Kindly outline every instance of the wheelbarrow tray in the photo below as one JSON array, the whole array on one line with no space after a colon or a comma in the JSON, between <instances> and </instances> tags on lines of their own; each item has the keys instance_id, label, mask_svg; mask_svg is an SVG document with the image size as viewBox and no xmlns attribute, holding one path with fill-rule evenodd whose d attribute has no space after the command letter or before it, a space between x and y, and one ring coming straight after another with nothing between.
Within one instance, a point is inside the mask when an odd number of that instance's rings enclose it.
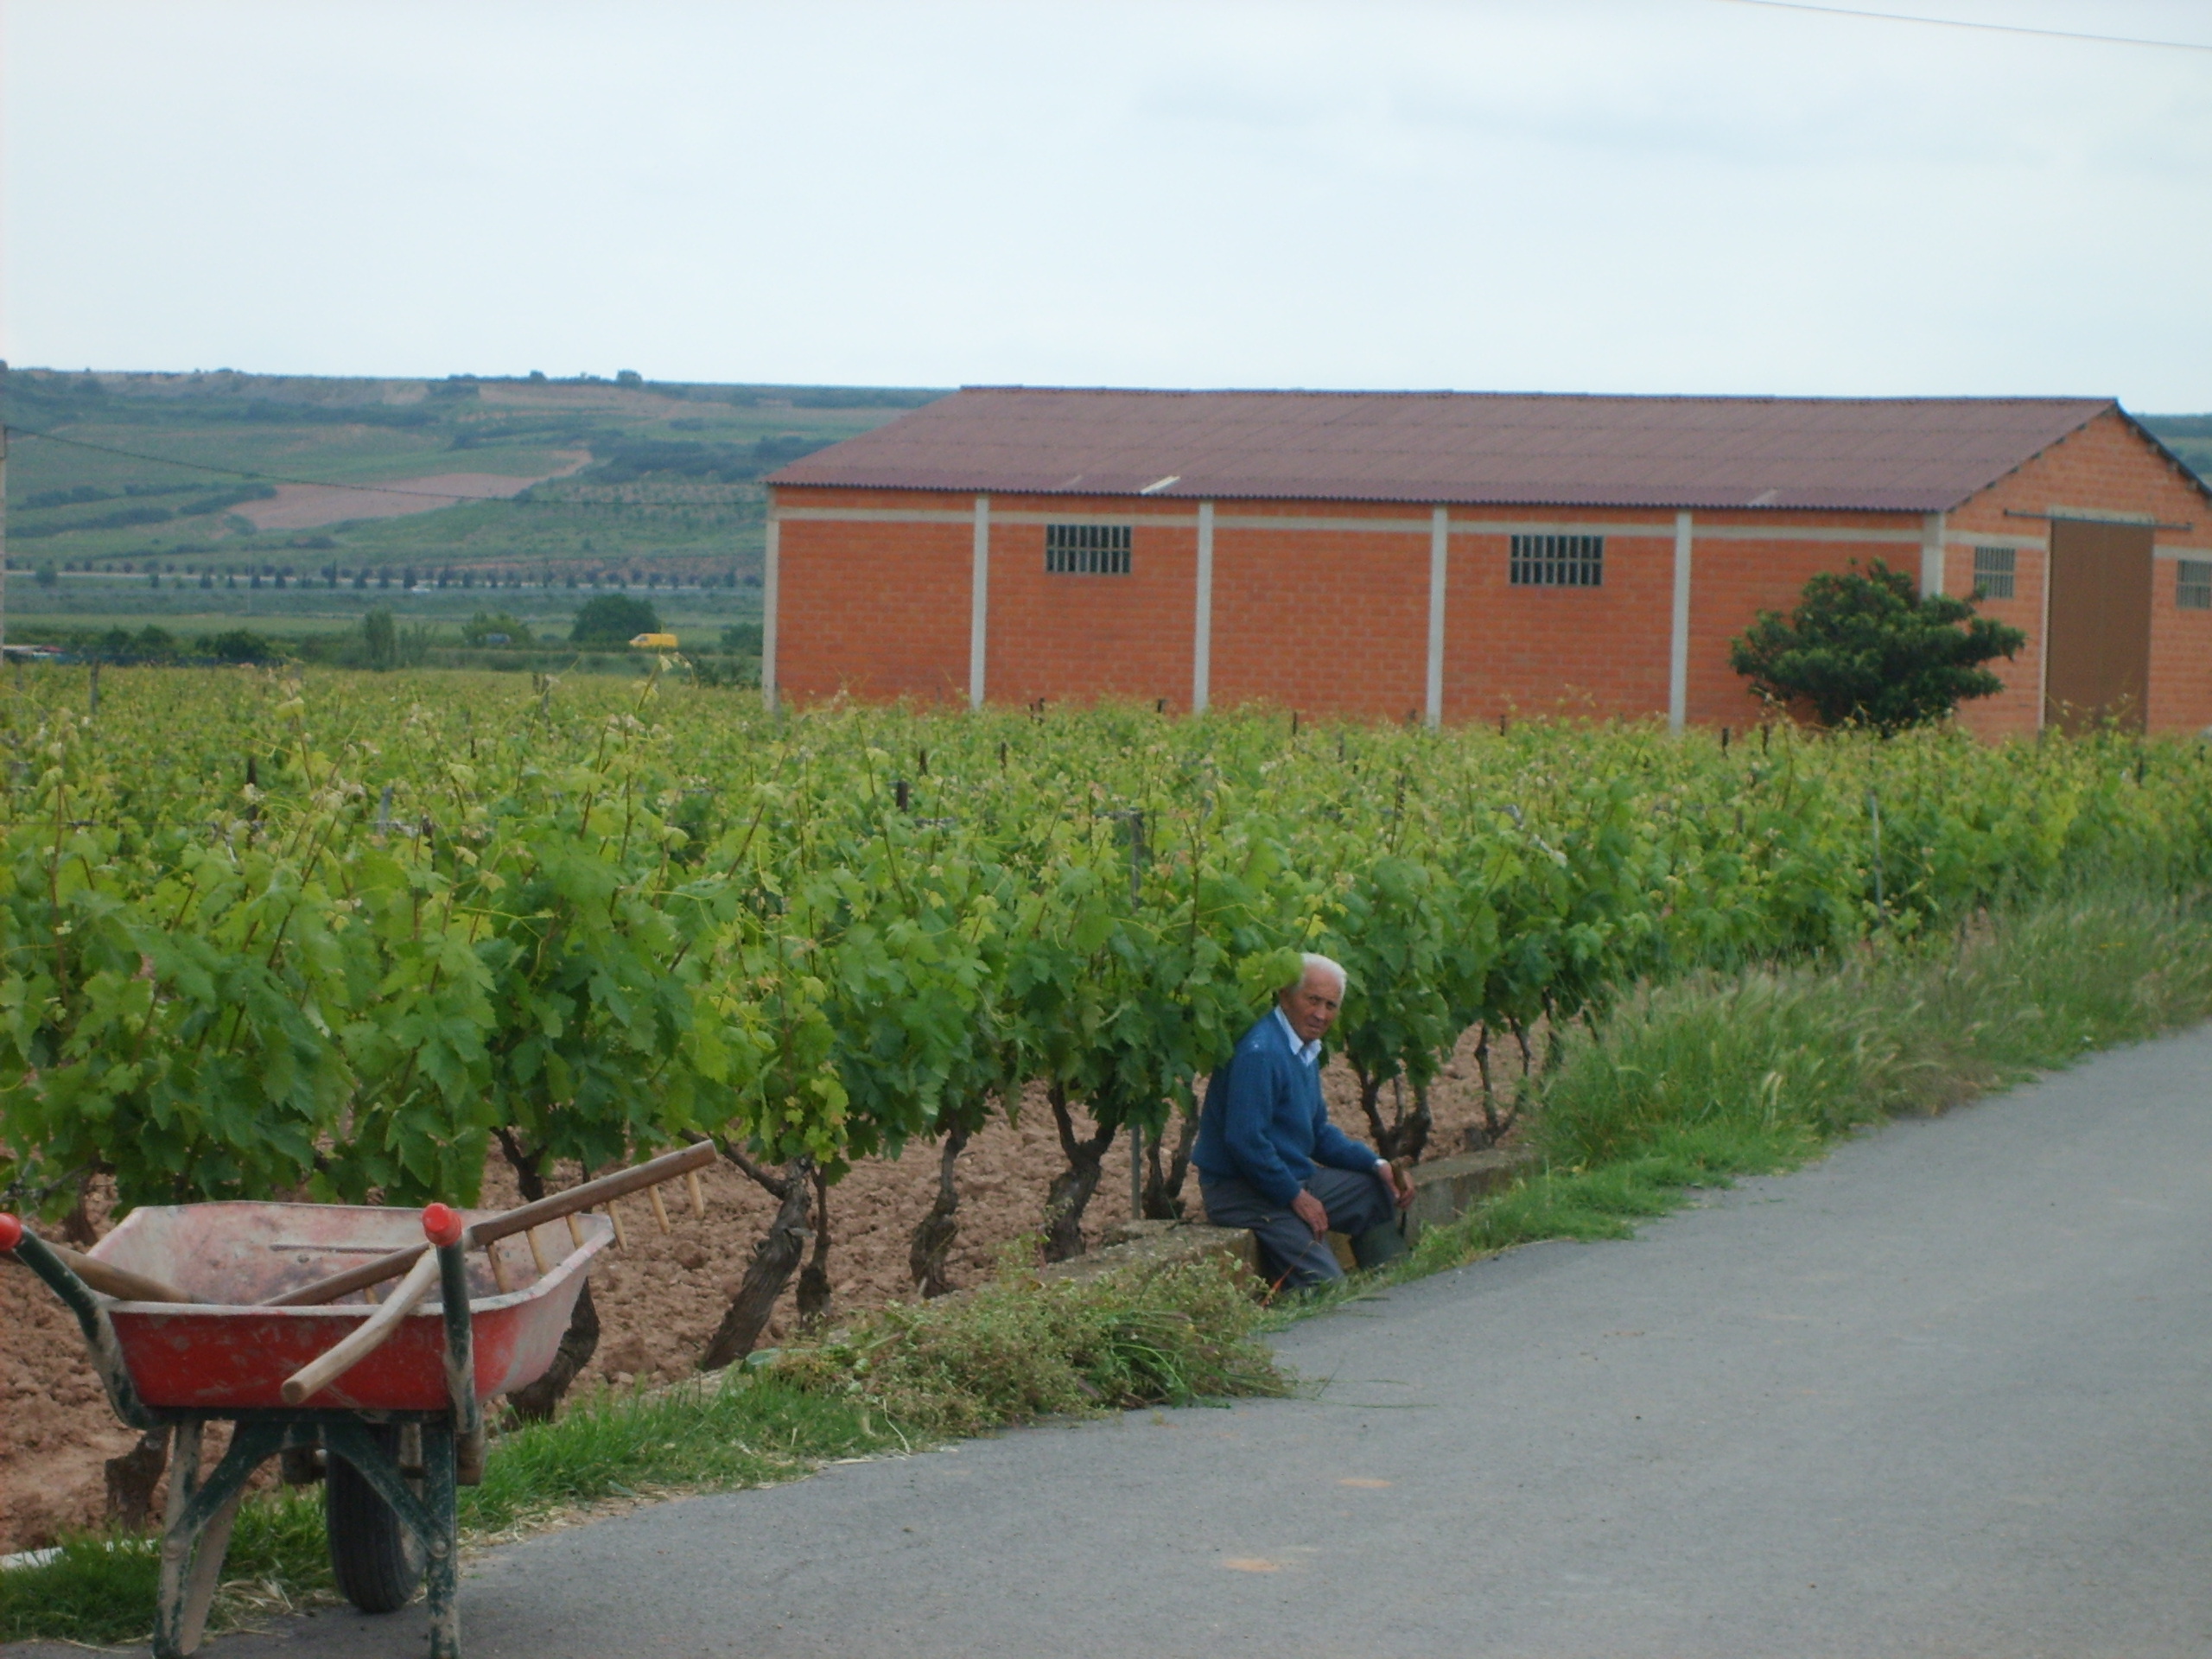
<instances>
[{"instance_id":1,"label":"wheelbarrow tray","mask_svg":"<svg viewBox=\"0 0 2212 1659\"><path fill-rule=\"evenodd\" d=\"M226 1414L255 1409L289 1409L280 1393L283 1381L354 1331L373 1310L359 1292L334 1305L273 1307L254 1304L422 1241L421 1212L412 1209L232 1202L137 1209L90 1252L95 1258L168 1281L205 1304L116 1301L108 1309L124 1363L143 1402L150 1408ZM539 1228L541 1243L556 1233L566 1252L541 1275L520 1236L497 1243L510 1281L522 1287L501 1293L482 1249L469 1256L475 1395L480 1400L512 1392L539 1378L551 1363L594 1256L613 1236L612 1223L601 1215L575 1217L582 1243L573 1243L566 1226ZM386 1342L300 1408L422 1412L449 1410L442 1306L433 1300L407 1316ZM499 1212L463 1211L471 1222Z\"/></svg>"}]
</instances>

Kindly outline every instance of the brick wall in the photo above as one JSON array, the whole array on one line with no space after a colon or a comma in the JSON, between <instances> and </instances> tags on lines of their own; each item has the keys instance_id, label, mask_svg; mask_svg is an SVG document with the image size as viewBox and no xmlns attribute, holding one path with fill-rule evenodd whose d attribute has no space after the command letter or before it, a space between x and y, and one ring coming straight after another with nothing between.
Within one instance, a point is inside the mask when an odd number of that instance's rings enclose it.
<instances>
[{"instance_id":1,"label":"brick wall","mask_svg":"<svg viewBox=\"0 0 2212 1659\"><path fill-rule=\"evenodd\" d=\"M2042 702L2043 598L2047 573L2047 545L1990 542L2013 546L2016 591L2011 599L1991 597L1974 600L1974 543L1954 540L1947 550L1944 592L1974 602L1978 613L2020 629L2027 637L2026 643L2012 659L1999 659L1986 665L2005 685L2005 691L1961 705L1959 722L1977 735L1991 739L2032 735L2039 728ZM2015 520L2001 534L2014 537L2039 526ZM1948 532L1954 538L1961 533L1954 523Z\"/></svg>"},{"instance_id":2,"label":"brick wall","mask_svg":"<svg viewBox=\"0 0 2212 1659\"><path fill-rule=\"evenodd\" d=\"M2190 530L2158 530L2153 542L2161 548L2212 548L2212 502L2177 464L2170 461L2116 413L2107 412L2038 455L1949 516L1952 534L1970 536L1976 531L2045 537L2042 519L2007 517L2007 508L2041 515L2059 507L2152 515L2164 524L2190 524ZM2212 726L2212 612L2179 610L2176 603L2177 563L2170 557L2154 561L2148 724L2152 734L2190 733ZM2038 704L2039 640L2012 664L1997 667L2011 688L2005 696L1969 707L1965 718L1971 729L1991 735L2033 730ZM2019 556L2021 598L2011 607L1986 606L1987 613L2039 633L2044 552L2024 548ZM1971 550L1955 546L1947 572L1947 590L1963 594L1971 588Z\"/></svg>"},{"instance_id":3,"label":"brick wall","mask_svg":"<svg viewBox=\"0 0 2212 1659\"><path fill-rule=\"evenodd\" d=\"M992 703L1027 703L1038 699L1084 702L1110 698L1165 702L1170 710L1188 710L1192 685L1197 533L1194 506L1180 503L1135 511L1126 499L1003 497L992 499L987 696ZM1134 524L1129 575L1121 575L1047 573L1046 563L1046 519L1076 520L1101 517Z\"/></svg>"},{"instance_id":4,"label":"brick wall","mask_svg":"<svg viewBox=\"0 0 2212 1659\"><path fill-rule=\"evenodd\" d=\"M1344 524L1421 524L1419 530L1216 528L1214 563L1211 702L1218 709L1261 701L1318 715L1342 715L1384 721L1421 717L1425 708L1429 543L1426 510L1420 507L1243 502L1217 505L1221 519L1321 519Z\"/></svg>"},{"instance_id":5,"label":"brick wall","mask_svg":"<svg viewBox=\"0 0 2212 1659\"><path fill-rule=\"evenodd\" d=\"M964 512L969 499L928 493L785 489L776 492L779 508L816 507L958 514L953 523L840 522L786 518L779 526L779 582L777 675L779 694L803 702L847 693L868 700L950 701L966 696L972 536Z\"/></svg>"},{"instance_id":6,"label":"brick wall","mask_svg":"<svg viewBox=\"0 0 2212 1659\"><path fill-rule=\"evenodd\" d=\"M2178 570L2177 560L2161 559L2154 566L2152 636L2150 729L2156 734L2212 733L2212 610L2181 610L2176 604ZM2196 546L2212 550L2212 535L2205 534L2207 513L2197 518ZM2199 556L2212 559L2212 550Z\"/></svg>"},{"instance_id":7,"label":"brick wall","mask_svg":"<svg viewBox=\"0 0 2212 1659\"><path fill-rule=\"evenodd\" d=\"M1452 535L1447 598L1444 710L1446 721L1492 722L1503 715L1642 716L1666 714L1668 705L1674 557L1671 512L1573 510L1568 518L1576 531L1602 530L1605 536L1602 585L1593 588L1515 586L1510 582L1510 531ZM1561 528L1562 512L1460 507L1454 520L1496 524L1526 522L1531 531Z\"/></svg>"},{"instance_id":8,"label":"brick wall","mask_svg":"<svg viewBox=\"0 0 2212 1659\"><path fill-rule=\"evenodd\" d=\"M1447 721L1491 721L1503 714L1662 716L1667 712L1674 555L1671 511L1455 507L1447 586L1444 707ZM1325 715L1402 721L1425 709L1429 550L1428 509L1419 505L1223 501L1216 505L1211 700L1217 708L1257 701ZM994 703L1125 698L1189 707L1195 625L1196 502L1002 495L993 499L987 690ZM973 496L947 493L781 488L779 684L791 697L963 699L967 690ZM2212 504L2116 415L2103 415L1948 517L1945 590L1969 595L1977 535L2016 546L2016 596L1980 607L2031 635L2017 658L1994 665L2007 690L1962 711L1967 728L1990 737L2033 733L2040 717L2044 521L2005 517L2007 506L2042 513L2057 505L2143 513L2195 529L2158 534L2164 546L2212 547ZM1878 558L1918 579L1920 514L1732 511L1697 512L1687 687L1688 719L1708 725L1751 723L1763 711L1728 664L1728 642L1765 609L1788 611L1811 575ZM2154 732L2212 726L2212 613L2177 608L2173 560L2156 564L2150 721ZM1596 589L1514 587L1508 579L1510 525L1556 531L1564 523L1606 533L1605 584ZM1135 523L1130 575L1047 575L1045 524L1087 516ZM932 522L807 518L804 509L899 515Z\"/></svg>"}]
</instances>

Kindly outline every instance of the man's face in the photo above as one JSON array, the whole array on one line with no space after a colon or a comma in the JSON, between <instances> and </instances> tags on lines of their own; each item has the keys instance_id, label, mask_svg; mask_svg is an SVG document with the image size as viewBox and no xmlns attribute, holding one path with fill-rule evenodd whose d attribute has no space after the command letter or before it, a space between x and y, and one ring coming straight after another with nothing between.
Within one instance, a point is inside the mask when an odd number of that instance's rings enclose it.
<instances>
[{"instance_id":1,"label":"man's face","mask_svg":"<svg viewBox=\"0 0 2212 1659\"><path fill-rule=\"evenodd\" d=\"M1280 994L1279 1005L1301 1041L1319 1041L1332 1024L1340 1007L1342 988L1333 976L1322 969L1308 969L1297 985Z\"/></svg>"}]
</instances>

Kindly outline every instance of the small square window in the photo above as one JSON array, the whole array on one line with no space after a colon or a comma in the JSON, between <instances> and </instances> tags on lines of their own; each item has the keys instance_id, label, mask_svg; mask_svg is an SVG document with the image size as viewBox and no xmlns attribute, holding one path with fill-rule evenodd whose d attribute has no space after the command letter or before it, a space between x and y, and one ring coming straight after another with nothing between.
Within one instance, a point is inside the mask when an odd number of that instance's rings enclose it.
<instances>
[{"instance_id":1,"label":"small square window","mask_svg":"<svg viewBox=\"0 0 2212 1659\"><path fill-rule=\"evenodd\" d=\"M1131 573L1132 525L1051 524L1046 526L1046 559L1047 574L1127 575Z\"/></svg>"},{"instance_id":2,"label":"small square window","mask_svg":"<svg viewBox=\"0 0 2212 1659\"><path fill-rule=\"evenodd\" d=\"M1593 588L1602 585L1604 537L1540 534L1516 535L1510 537L1510 582L1513 585L1582 587Z\"/></svg>"},{"instance_id":3,"label":"small square window","mask_svg":"<svg viewBox=\"0 0 2212 1659\"><path fill-rule=\"evenodd\" d=\"M2212 610L2212 561L2183 559L2177 562L2177 604L2179 608Z\"/></svg>"},{"instance_id":4,"label":"small square window","mask_svg":"<svg viewBox=\"0 0 2212 1659\"><path fill-rule=\"evenodd\" d=\"M1976 600L2015 598L2017 550L2011 547L1978 546L1974 550L1974 596Z\"/></svg>"}]
</instances>

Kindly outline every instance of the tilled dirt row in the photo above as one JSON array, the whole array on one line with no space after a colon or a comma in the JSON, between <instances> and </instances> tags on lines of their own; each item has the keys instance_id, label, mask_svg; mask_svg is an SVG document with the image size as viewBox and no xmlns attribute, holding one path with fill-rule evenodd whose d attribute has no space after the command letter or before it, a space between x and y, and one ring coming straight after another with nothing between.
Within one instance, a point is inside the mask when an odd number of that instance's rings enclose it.
<instances>
[{"instance_id":1,"label":"tilled dirt row","mask_svg":"<svg viewBox=\"0 0 2212 1659\"><path fill-rule=\"evenodd\" d=\"M129 1450L137 1438L115 1422L88 1363L73 1320L27 1271L0 1267L0 1554L42 1545L61 1527L98 1522L105 1505L105 1460ZM671 1232L661 1236L642 1197L623 1201L628 1248L604 1254L592 1280L603 1336L578 1389L675 1378L690 1372L720 1319L774 1209L773 1199L727 1164L705 1172L706 1217L694 1217L679 1184L668 1189ZM837 1312L878 1305L913 1294L907 1268L910 1237L936 1195L937 1147L915 1144L900 1159L865 1161L830 1192L831 1274ZM949 1258L956 1283L973 1283L1039 1225L1046 1185L1065 1165L1049 1108L1039 1096L1026 1102L1017 1126L997 1122L974 1138L958 1162L960 1234ZM1470 1045L1465 1045L1431 1101L1436 1125L1428 1155L1457 1153L1483 1117ZM1118 1143L1107 1155L1105 1178L1085 1214L1085 1234L1092 1238L1129 1216L1128 1155ZM1368 1140L1351 1073L1338 1062L1325 1078L1333 1117L1349 1132ZM518 1201L510 1173L496 1157L486 1178L484 1204L496 1206ZM781 1338L792 1319L788 1290L766 1340ZM1493 1058L1499 1081L1518 1072ZM1195 1177L1185 1194L1196 1214Z\"/></svg>"}]
</instances>

